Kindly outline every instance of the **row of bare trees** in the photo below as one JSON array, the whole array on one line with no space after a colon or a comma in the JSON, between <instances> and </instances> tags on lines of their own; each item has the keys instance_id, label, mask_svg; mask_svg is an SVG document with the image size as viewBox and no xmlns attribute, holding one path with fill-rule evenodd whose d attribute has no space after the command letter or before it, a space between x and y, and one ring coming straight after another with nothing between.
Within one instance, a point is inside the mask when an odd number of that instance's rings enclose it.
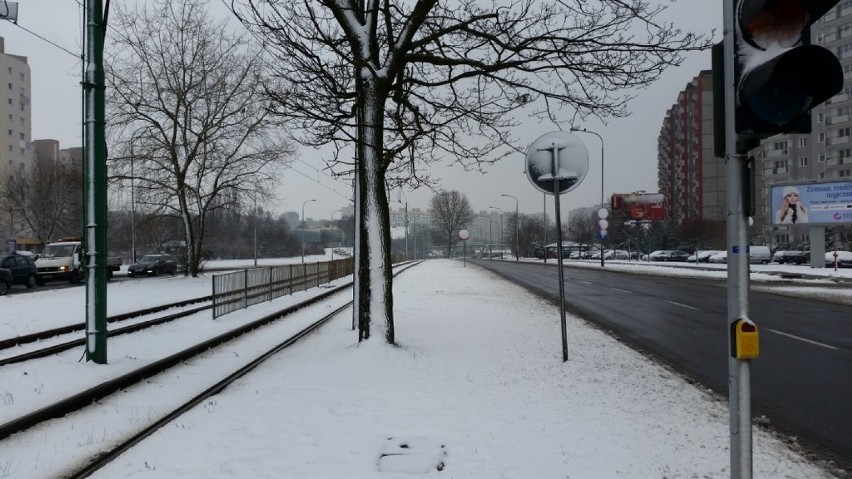
<instances>
[{"instance_id":1,"label":"row of bare trees","mask_svg":"<svg viewBox=\"0 0 852 479\"><path fill-rule=\"evenodd\" d=\"M653 82L668 66L680 64L686 51L708 48L710 38L684 32L660 19L665 6L640 0L605 0L598 2L535 0L484 2L476 0L314 0L231 0L231 10L257 41L211 18L202 0L158 1L152 4L118 4L105 43L111 178L125 188L131 181L138 186L138 203L145 213L176 218L185 240L189 274L197 274L209 234L210 218L218 211L237 210L255 196L266 197L294 149L288 138L307 146L331 146L336 154L325 160L331 172L356 171L357 250L356 305L360 341L376 335L393 344L394 334L390 229L387 192L389 187L432 185L426 166L447 159L474 171L523 150L529 139L514 137L514 128L531 117L565 129L569 118L626 116L635 90Z\"/></svg>"}]
</instances>

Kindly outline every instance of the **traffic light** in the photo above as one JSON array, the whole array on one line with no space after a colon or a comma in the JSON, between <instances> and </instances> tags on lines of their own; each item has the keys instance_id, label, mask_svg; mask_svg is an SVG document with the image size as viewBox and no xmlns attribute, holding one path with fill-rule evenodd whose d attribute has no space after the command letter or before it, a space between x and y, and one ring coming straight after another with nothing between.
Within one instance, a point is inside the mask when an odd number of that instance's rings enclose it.
<instances>
[{"instance_id":1,"label":"traffic light","mask_svg":"<svg viewBox=\"0 0 852 479\"><path fill-rule=\"evenodd\" d=\"M828 50L820 46L810 44L810 26L837 4L840 0L733 0L735 4L735 26L734 31L736 112L735 117L735 130L737 134L764 137L780 133L809 133L811 129L810 109L837 94L843 87L843 72L839 60Z\"/></svg>"}]
</instances>

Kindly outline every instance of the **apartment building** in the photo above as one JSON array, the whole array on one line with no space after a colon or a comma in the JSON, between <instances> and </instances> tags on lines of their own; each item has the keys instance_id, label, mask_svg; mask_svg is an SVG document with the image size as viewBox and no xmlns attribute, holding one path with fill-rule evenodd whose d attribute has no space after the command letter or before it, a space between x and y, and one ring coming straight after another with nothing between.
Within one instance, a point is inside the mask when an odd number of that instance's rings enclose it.
<instances>
[{"instance_id":1,"label":"apartment building","mask_svg":"<svg viewBox=\"0 0 852 479\"><path fill-rule=\"evenodd\" d=\"M34 155L31 142L31 72L25 56L6 54L4 37L0 37L0 89L2 93L0 97L0 152L0 178L4 178L10 174L17 172L22 173L30 166Z\"/></svg>"},{"instance_id":2,"label":"apartment building","mask_svg":"<svg viewBox=\"0 0 852 479\"><path fill-rule=\"evenodd\" d=\"M715 157L713 149L714 142L713 119L713 94L712 71L706 69L690 81L678 95L676 102L666 113L658 139L658 186L665 199L668 219L675 224L704 220L725 220L725 167L723 159Z\"/></svg>"}]
</instances>

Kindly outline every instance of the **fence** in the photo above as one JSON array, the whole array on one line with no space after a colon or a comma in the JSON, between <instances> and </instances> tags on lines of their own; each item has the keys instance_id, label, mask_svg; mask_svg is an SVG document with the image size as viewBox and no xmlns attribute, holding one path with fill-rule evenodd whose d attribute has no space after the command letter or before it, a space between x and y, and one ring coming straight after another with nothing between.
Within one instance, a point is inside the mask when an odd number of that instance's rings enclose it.
<instances>
[{"instance_id":1,"label":"fence","mask_svg":"<svg viewBox=\"0 0 852 479\"><path fill-rule=\"evenodd\" d=\"M341 277L353 274L355 261L351 258L319 263L311 263L247 269L213 276L213 317L215 318L246 307L332 281Z\"/></svg>"}]
</instances>

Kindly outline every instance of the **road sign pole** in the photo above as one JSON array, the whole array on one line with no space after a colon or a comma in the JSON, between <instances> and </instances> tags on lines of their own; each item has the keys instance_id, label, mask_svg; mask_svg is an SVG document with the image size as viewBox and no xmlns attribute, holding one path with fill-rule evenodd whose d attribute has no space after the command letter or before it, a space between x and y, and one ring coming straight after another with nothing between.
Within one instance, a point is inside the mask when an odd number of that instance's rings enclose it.
<instances>
[{"instance_id":1,"label":"road sign pole","mask_svg":"<svg viewBox=\"0 0 852 479\"><path fill-rule=\"evenodd\" d=\"M560 202L560 189L559 180L555 179L553 183L556 226L557 246L557 260L560 306L560 319L562 344L563 362L568 361L567 334L567 330L565 306L564 277L563 265L562 242ZM552 153L552 173L554 178L557 177L559 169L559 150L563 148L558 148L554 142L551 147L546 149Z\"/></svg>"},{"instance_id":2,"label":"road sign pole","mask_svg":"<svg viewBox=\"0 0 852 479\"><path fill-rule=\"evenodd\" d=\"M567 331L565 305L562 236L561 227L560 195L573 189L580 184L588 171L588 152L582 142L574 136L563 132L552 132L541 136L530 145L527 154L527 177L535 187L546 194L554 194L557 246L557 263L559 291L560 316L562 339L563 363L568 360L567 343ZM560 159L560 150L565 150L564 157Z\"/></svg>"}]
</instances>

